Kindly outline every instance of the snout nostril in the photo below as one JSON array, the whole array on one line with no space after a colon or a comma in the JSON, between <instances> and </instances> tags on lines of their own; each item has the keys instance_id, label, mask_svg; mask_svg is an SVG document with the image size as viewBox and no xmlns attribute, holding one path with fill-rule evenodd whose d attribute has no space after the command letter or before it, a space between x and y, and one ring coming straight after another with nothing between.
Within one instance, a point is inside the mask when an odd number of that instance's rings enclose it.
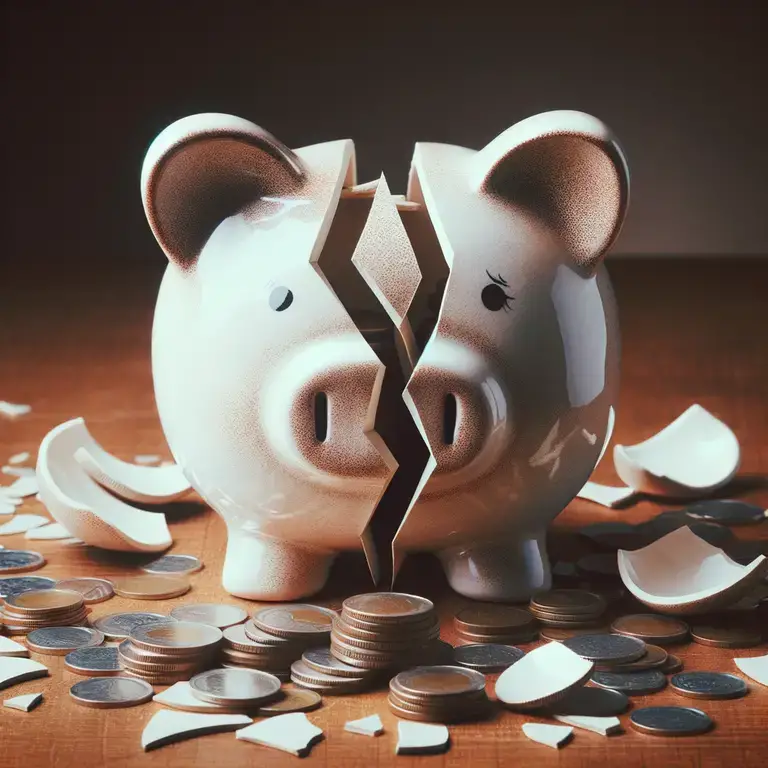
<instances>
[{"instance_id":1,"label":"snout nostril","mask_svg":"<svg viewBox=\"0 0 768 768\"><path fill-rule=\"evenodd\" d=\"M457 402L454 394L448 393L445 398L443 413L444 414L443 425L443 442L447 445L453 445L455 438L457 415Z\"/></svg>"},{"instance_id":2,"label":"snout nostril","mask_svg":"<svg viewBox=\"0 0 768 768\"><path fill-rule=\"evenodd\" d=\"M319 392L315 395L314 402L314 414L315 436L318 441L323 442L326 440L328 432L328 404L326 392Z\"/></svg>"}]
</instances>

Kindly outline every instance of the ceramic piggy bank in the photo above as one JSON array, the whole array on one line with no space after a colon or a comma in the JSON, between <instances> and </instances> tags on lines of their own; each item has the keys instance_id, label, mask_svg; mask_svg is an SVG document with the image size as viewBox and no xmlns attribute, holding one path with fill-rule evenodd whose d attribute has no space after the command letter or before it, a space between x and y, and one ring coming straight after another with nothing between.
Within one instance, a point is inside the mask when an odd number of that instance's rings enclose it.
<instances>
[{"instance_id":1,"label":"ceramic piggy bank","mask_svg":"<svg viewBox=\"0 0 768 768\"><path fill-rule=\"evenodd\" d=\"M374 532L388 529L395 574L405 554L416 551L437 552L453 589L480 600L522 600L551 583L544 543L546 527L584 485L600 456L618 383L619 341L615 305L602 259L620 229L628 201L628 171L617 143L602 122L580 112L560 111L529 118L508 129L480 151L433 142L416 144L406 195L391 195L385 179L357 185L353 143L345 139L292 150L251 122L221 114L198 115L177 121L158 136L148 151L142 174L143 201L150 225L169 262L161 285L154 322L152 363L158 409L170 449L196 490L226 521L229 536L222 583L234 595L261 600L292 600L320 590L339 551L363 548L376 572ZM385 514L391 525L375 526Z\"/></svg>"}]
</instances>

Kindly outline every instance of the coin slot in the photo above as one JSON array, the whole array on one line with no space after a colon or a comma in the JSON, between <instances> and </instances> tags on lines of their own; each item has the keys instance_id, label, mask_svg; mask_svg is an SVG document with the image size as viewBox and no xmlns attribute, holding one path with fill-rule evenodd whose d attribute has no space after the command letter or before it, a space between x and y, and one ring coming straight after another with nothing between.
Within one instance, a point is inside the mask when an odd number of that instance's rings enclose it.
<instances>
[{"instance_id":1,"label":"coin slot","mask_svg":"<svg viewBox=\"0 0 768 768\"><path fill-rule=\"evenodd\" d=\"M458 409L456 397L453 393L448 393L445 398L443 413L444 414L443 425L443 440L446 445L450 445L454 444L456 437L457 411Z\"/></svg>"},{"instance_id":2,"label":"coin slot","mask_svg":"<svg viewBox=\"0 0 768 768\"><path fill-rule=\"evenodd\" d=\"M319 392L315 395L314 404L314 414L315 434L316 438L319 442L323 442L327 439L328 431L328 402L326 392Z\"/></svg>"}]
</instances>

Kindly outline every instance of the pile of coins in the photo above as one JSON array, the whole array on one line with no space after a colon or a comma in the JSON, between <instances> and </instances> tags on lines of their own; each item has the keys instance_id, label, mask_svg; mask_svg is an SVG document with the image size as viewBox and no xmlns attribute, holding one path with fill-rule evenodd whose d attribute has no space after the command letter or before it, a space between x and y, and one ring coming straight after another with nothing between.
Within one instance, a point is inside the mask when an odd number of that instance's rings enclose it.
<instances>
[{"instance_id":1,"label":"pile of coins","mask_svg":"<svg viewBox=\"0 0 768 768\"><path fill-rule=\"evenodd\" d=\"M129 638L120 643L118 650L120 664L128 675L141 678L152 684L164 685L186 680L197 673L215 666L215 661L222 639L222 632L218 628L199 623L176 621L139 625L132 630Z\"/></svg>"},{"instance_id":2,"label":"pile of coins","mask_svg":"<svg viewBox=\"0 0 768 768\"><path fill-rule=\"evenodd\" d=\"M536 620L528 611L510 606L497 605L492 607L478 606L462 610L454 617L454 625L460 640L465 643L474 644L486 644L491 643L505 645L532 642L538 638L538 629Z\"/></svg>"},{"instance_id":3,"label":"pile of coins","mask_svg":"<svg viewBox=\"0 0 768 768\"><path fill-rule=\"evenodd\" d=\"M319 694L334 695L348 694L368 690L381 680L383 674L377 670L367 670L347 664L334 657L329 648L314 648L305 652L300 660L291 664L291 681L298 686L309 689Z\"/></svg>"},{"instance_id":4,"label":"pile of coins","mask_svg":"<svg viewBox=\"0 0 768 768\"><path fill-rule=\"evenodd\" d=\"M11 594L5 597L1 616L4 629L7 634L27 634L36 629L61 626L81 626L86 623L89 610L85 605L83 597L79 592L61 589L36 589Z\"/></svg>"},{"instance_id":5,"label":"pile of coins","mask_svg":"<svg viewBox=\"0 0 768 768\"><path fill-rule=\"evenodd\" d=\"M531 599L529 609L539 622L545 626L564 629L574 629L597 626L607 609L607 603L603 597L594 593L579 589L553 589L537 594Z\"/></svg>"}]
</instances>

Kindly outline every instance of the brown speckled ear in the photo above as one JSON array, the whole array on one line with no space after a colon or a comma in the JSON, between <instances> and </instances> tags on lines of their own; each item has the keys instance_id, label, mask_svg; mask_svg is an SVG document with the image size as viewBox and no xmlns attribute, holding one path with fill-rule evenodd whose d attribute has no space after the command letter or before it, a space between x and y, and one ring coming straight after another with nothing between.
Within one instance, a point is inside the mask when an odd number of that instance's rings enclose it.
<instances>
[{"instance_id":1,"label":"brown speckled ear","mask_svg":"<svg viewBox=\"0 0 768 768\"><path fill-rule=\"evenodd\" d=\"M160 133L148 149L142 169L141 184L143 202L149 224L158 242L170 260L182 267L189 267L216 226L243 206L263 196L289 193L301 185L305 172L298 157L270 134L252 123L230 115L212 113L189 116L173 123Z\"/></svg>"},{"instance_id":2,"label":"brown speckled ear","mask_svg":"<svg viewBox=\"0 0 768 768\"><path fill-rule=\"evenodd\" d=\"M520 206L541 217L557 234L577 265L588 272L593 271L617 236L623 222L629 200L629 172L621 149L608 128L594 117L576 111L552 111L518 122L491 142L472 159L472 182L475 188L515 206Z\"/></svg>"}]
</instances>

